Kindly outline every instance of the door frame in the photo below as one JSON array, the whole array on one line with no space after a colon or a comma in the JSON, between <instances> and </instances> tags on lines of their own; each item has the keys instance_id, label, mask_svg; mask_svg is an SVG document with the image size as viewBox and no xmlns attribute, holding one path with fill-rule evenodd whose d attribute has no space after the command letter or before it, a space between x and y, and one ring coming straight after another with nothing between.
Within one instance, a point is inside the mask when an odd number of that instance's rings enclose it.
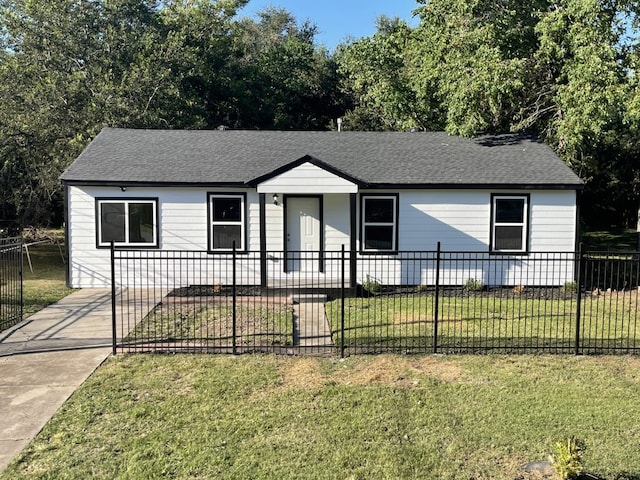
<instances>
[{"instance_id":1,"label":"door frame","mask_svg":"<svg viewBox=\"0 0 640 480\"><path fill-rule=\"evenodd\" d=\"M301 194L283 194L283 230L284 260L284 273L288 273L288 262L286 261L288 250L287 242L288 226L288 199L293 198L312 198L318 200L319 224L319 272L324 274L324 250L325 246L324 231L324 219L323 196L322 194L311 195Z\"/></svg>"}]
</instances>

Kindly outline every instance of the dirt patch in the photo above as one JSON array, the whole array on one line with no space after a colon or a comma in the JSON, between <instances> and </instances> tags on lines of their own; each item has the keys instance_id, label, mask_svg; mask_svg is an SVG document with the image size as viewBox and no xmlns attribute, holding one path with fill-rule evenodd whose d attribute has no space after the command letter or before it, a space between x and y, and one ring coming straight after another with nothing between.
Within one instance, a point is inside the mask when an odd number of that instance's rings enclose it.
<instances>
[{"instance_id":1,"label":"dirt patch","mask_svg":"<svg viewBox=\"0 0 640 480\"><path fill-rule=\"evenodd\" d=\"M356 358L351 358L340 360L333 360L328 364L323 360L316 358L304 358L280 359L278 363L278 370L282 381L273 389L277 391L304 390L321 388L330 385L355 385L359 386L374 385L386 385L405 388L416 388L423 382L423 376L445 382L455 382L461 380L465 374L464 370L456 363L437 357L404 357L389 355L381 355L376 357Z\"/></svg>"},{"instance_id":2,"label":"dirt patch","mask_svg":"<svg viewBox=\"0 0 640 480\"><path fill-rule=\"evenodd\" d=\"M421 313L415 314L410 314L396 313L393 318L393 325L405 325L423 323L433 323L433 315L429 315Z\"/></svg>"},{"instance_id":3,"label":"dirt patch","mask_svg":"<svg viewBox=\"0 0 640 480\"><path fill-rule=\"evenodd\" d=\"M426 356L428 357L418 357L414 359L408 360L411 368L423 375L434 378L449 383L456 382L462 380L465 375L465 371L459 364L436 357Z\"/></svg>"},{"instance_id":4,"label":"dirt patch","mask_svg":"<svg viewBox=\"0 0 640 480\"><path fill-rule=\"evenodd\" d=\"M300 357L291 359L278 359L278 369L281 379L278 389L288 390L295 389L312 389L319 388L327 384L327 380L321 372L320 364L321 360L309 357Z\"/></svg>"}]
</instances>

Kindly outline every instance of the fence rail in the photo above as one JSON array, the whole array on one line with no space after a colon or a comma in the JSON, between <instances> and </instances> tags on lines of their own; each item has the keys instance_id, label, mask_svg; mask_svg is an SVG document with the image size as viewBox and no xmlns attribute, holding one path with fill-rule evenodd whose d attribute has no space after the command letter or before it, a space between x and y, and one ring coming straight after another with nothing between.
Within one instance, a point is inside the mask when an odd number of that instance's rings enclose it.
<instances>
[{"instance_id":1,"label":"fence rail","mask_svg":"<svg viewBox=\"0 0 640 480\"><path fill-rule=\"evenodd\" d=\"M21 237L10 237L8 238L0 238L0 331L3 331L17 324L22 320L23 312L23 293L22 270L22 241Z\"/></svg>"},{"instance_id":2,"label":"fence rail","mask_svg":"<svg viewBox=\"0 0 640 480\"><path fill-rule=\"evenodd\" d=\"M300 252L233 252L225 253L112 250L114 351L179 351L237 353L261 351L293 354L308 353L335 355L387 352L418 353L460 353L465 352L640 353L640 323L637 313L640 279L640 257L639 253L555 252L520 255L491 255L484 252L419 251L387 255L361 255L350 251Z\"/></svg>"}]
</instances>

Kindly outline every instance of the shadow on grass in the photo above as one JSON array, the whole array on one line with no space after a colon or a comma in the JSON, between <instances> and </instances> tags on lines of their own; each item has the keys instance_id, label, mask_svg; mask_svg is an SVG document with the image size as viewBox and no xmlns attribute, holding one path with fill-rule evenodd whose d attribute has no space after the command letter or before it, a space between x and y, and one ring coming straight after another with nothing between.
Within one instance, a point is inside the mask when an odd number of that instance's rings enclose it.
<instances>
[{"instance_id":1,"label":"shadow on grass","mask_svg":"<svg viewBox=\"0 0 640 480\"><path fill-rule=\"evenodd\" d=\"M625 230L600 231L584 232L581 236L581 240L584 244L585 250L612 251L622 251L637 250L639 246L639 234L634 230L629 229Z\"/></svg>"}]
</instances>

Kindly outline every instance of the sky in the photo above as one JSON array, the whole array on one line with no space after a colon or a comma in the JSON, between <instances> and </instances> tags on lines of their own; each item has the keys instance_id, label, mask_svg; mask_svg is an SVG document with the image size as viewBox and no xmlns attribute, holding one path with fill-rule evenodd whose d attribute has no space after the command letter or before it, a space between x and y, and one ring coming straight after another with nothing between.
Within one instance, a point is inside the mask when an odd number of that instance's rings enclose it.
<instances>
[{"instance_id":1,"label":"sky","mask_svg":"<svg viewBox=\"0 0 640 480\"><path fill-rule=\"evenodd\" d=\"M332 52L336 45L349 37L358 38L374 34L376 30L376 20L380 15L395 16L408 21L413 25L417 25L417 19L412 19L412 12L418 5L416 0L250 0L249 5L240 11L240 15L252 17L258 12L270 6L284 8L293 14L299 23L308 19L318 27L316 42L324 45Z\"/></svg>"}]
</instances>

